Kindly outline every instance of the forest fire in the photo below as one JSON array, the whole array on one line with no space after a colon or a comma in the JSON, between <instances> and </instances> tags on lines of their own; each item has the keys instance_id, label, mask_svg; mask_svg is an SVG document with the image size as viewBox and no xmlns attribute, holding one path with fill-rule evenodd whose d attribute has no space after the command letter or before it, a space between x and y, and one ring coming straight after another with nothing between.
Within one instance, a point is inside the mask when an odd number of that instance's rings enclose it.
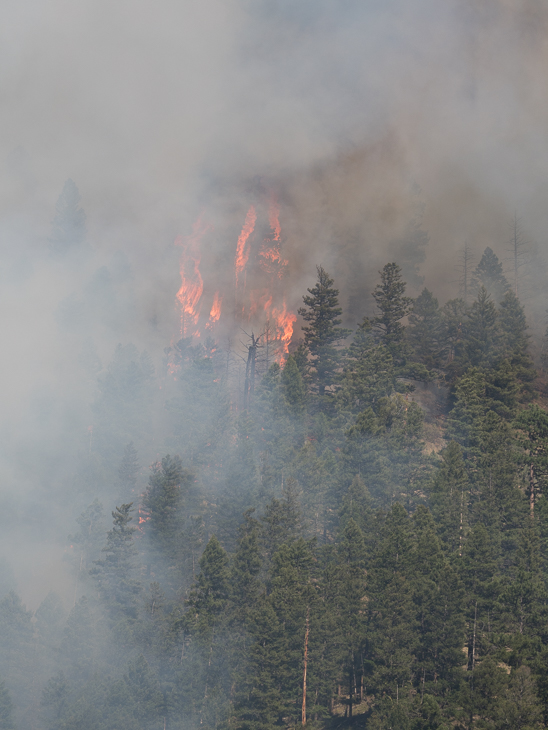
<instances>
[{"instance_id":1,"label":"forest fire","mask_svg":"<svg viewBox=\"0 0 548 730\"><path fill-rule=\"evenodd\" d=\"M262 257L262 267L267 273L275 275L279 278L283 278L288 261L283 259L281 255L281 228L279 220L280 207L272 195L269 205L269 223L272 234L264 239L259 255Z\"/></svg>"},{"instance_id":2,"label":"forest fire","mask_svg":"<svg viewBox=\"0 0 548 730\"><path fill-rule=\"evenodd\" d=\"M181 286L176 295L181 307L181 328L180 332L182 336L187 336L193 328L197 325L200 312L200 301L203 291L203 281L199 268L201 258L200 251L200 245L203 235L214 228L210 224L206 223L201 215L194 224L192 234L187 237L178 236L175 240L174 244L184 247L180 259ZM192 334L200 336L199 330L195 330Z\"/></svg>"},{"instance_id":3,"label":"forest fire","mask_svg":"<svg viewBox=\"0 0 548 730\"><path fill-rule=\"evenodd\" d=\"M254 229L257 218L255 207L251 205L247 213L244 225L240 234L237 244L235 261L236 283L236 287L238 287L239 277L244 270L249 258L250 252L249 246L246 245Z\"/></svg>"},{"instance_id":4,"label":"forest fire","mask_svg":"<svg viewBox=\"0 0 548 730\"><path fill-rule=\"evenodd\" d=\"M229 333L244 324L264 331L276 353L275 358L282 365L287 357L297 316L287 309L285 287L281 282L287 273L288 261L282 257L282 241L280 219L280 207L274 195L270 194L267 199L250 205L236 243L234 263L234 279L230 282L221 280L217 259L210 256L216 250L211 241L204 245L204 235L214 227L206 222L203 213L194 223L191 236L176 238L175 244L184 247L180 259L181 287L177 295L181 316L181 335L184 339L190 336L199 337L207 331L212 332L220 321ZM208 316L203 311L207 299L211 303ZM223 308L223 300L231 302L233 297L234 304ZM171 369L177 370L175 363Z\"/></svg>"},{"instance_id":5,"label":"forest fire","mask_svg":"<svg viewBox=\"0 0 548 730\"><path fill-rule=\"evenodd\" d=\"M296 315L287 311L285 300L283 301L283 309L279 310L274 308L272 312L278 336L281 342L282 348L282 352L280 355L280 362L284 361L289 351L289 345L292 338L294 326L297 319Z\"/></svg>"},{"instance_id":6,"label":"forest fire","mask_svg":"<svg viewBox=\"0 0 548 730\"><path fill-rule=\"evenodd\" d=\"M205 327L211 328L217 323L221 315L221 311L222 299L219 294L219 291L215 292L213 303L210 312L209 320Z\"/></svg>"}]
</instances>

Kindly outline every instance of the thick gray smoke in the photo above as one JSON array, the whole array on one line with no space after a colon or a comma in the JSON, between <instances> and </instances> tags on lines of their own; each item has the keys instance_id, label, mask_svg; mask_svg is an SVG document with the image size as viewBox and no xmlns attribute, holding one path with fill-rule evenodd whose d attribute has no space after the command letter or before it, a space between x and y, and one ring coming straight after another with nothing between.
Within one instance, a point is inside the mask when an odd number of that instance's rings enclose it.
<instances>
[{"instance_id":1,"label":"thick gray smoke","mask_svg":"<svg viewBox=\"0 0 548 730\"><path fill-rule=\"evenodd\" d=\"M76 478L75 463L90 446L91 403L95 397L97 372L108 363L118 342L161 353L177 331L174 296L180 283L174 237L188 234L202 209L216 223L215 255L233 257L237 236L257 185L278 191L285 255L289 259L290 304L296 308L320 261L337 277L353 325L370 307L370 291L379 268L389 257L401 257L415 294L423 281L443 299L457 295L456 253L467 242L478 255L488 244L504 259L512 216L519 214L540 274L548 220L546 172L548 168L546 70L548 63L548 9L542 0L364 1L216 0L107 2L103 0L5 0L0 11L0 82L2 90L0 165L1 300L3 313L1 506L4 517L2 551L16 568L23 597L36 605L49 587L64 591L65 577L58 559L80 503L56 504L59 485ZM77 266L48 259L48 242L57 199L68 177L78 185L87 217L88 258ZM409 249L409 230L429 233L426 261ZM536 300L537 319L546 306ZM531 280L530 289L539 292L539 281Z\"/></svg>"}]
</instances>

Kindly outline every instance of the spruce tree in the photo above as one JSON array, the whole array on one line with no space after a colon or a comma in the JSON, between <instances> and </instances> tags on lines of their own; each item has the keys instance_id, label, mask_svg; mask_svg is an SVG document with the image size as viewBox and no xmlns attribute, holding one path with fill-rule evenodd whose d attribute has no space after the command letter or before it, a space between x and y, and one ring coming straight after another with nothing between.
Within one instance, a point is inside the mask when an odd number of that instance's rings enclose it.
<instances>
[{"instance_id":1,"label":"spruce tree","mask_svg":"<svg viewBox=\"0 0 548 730\"><path fill-rule=\"evenodd\" d=\"M466 365L488 367L492 365L500 354L500 335L497 310L491 296L485 287L481 286L476 300L474 301L468 314L465 326L464 353L466 360Z\"/></svg>"},{"instance_id":2,"label":"spruce tree","mask_svg":"<svg viewBox=\"0 0 548 730\"><path fill-rule=\"evenodd\" d=\"M310 354L310 361L311 369L310 378L313 386L320 396L324 396L327 389L331 390L335 384L337 372L342 364L342 355L338 344L348 336L349 330L340 327L342 310L338 301L339 290L333 287L334 280L330 278L322 266L317 266L318 279L316 285L312 289L308 289L309 295L302 296L305 307L299 308L299 314L308 324L303 327L304 340Z\"/></svg>"},{"instance_id":3,"label":"spruce tree","mask_svg":"<svg viewBox=\"0 0 548 730\"><path fill-rule=\"evenodd\" d=\"M281 376L281 389L287 403L289 412L296 418L301 418L304 413L306 398L306 393L302 378L294 357L290 355L285 364Z\"/></svg>"},{"instance_id":4,"label":"spruce tree","mask_svg":"<svg viewBox=\"0 0 548 730\"><path fill-rule=\"evenodd\" d=\"M189 474L183 470L182 462L179 456L166 455L161 461L153 465L148 487L143 497L143 507L147 515L146 534L153 550L155 551L161 562L167 563L166 567L171 567L176 559L179 547L178 542L181 526L181 517L180 512L184 495L183 491L189 478Z\"/></svg>"},{"instance_id":5,"label":"spruce tree","mask_svg":"<svg viewBox=\"0 0 548 730\"><path fill-rule=\"evenodd\" d=\"M413 349L415 357L428 368L439 368L443 361L444 350L443 339L443 323L439 307L438 301L426 287L413 302L412 309L409 315L409 325L407 331L407 335Z\"/></svg>"},{"instance_id":6,"label":"spruce tree","mask_svg":"<svg viewBox=\"0 0 548 730\"><path fill-rule=\"evenodd\" d=\"M503 268L498 258L491 248L487 247L484 252L481 259L472 276L472 287L478 295L483 287L496 303L499 303L510 288L509 284L503 272Z\"/></svg>"},{"instance_id":7,"label":"spruce tree","mask_svg":"<svg viewBox=\"0 0 548 730\"><path fill-rule=\"evenodd\" d=\"M106 543L103 548L104 558L96 561L91 573L97 581L100 593L113 619L118 620L122 618L133 620L137 619L138 605L138 599L141 589L141 584L137 577L135 537L136 528L131 525L133 509L131 502L116 508L112 513L113 521L113 528L108 532Z\"/></svg>"},{"instance_id":8,"label":"spruce tree","mask_svg":"<svg viewBox=\"0 0 548 730\"><path fill-rule=\"evenodd\" d=\"M408 353L404 340L405 328L401 321L411 312L412 301L410 297L405 296L406 283L402 280L401 269L396 263L392 262L385 265L380 273L381 283L377 285L372 294L380 314L371 320L379 342L386 346L397 366L405 365Z\"/></svg>"}]
</instances>

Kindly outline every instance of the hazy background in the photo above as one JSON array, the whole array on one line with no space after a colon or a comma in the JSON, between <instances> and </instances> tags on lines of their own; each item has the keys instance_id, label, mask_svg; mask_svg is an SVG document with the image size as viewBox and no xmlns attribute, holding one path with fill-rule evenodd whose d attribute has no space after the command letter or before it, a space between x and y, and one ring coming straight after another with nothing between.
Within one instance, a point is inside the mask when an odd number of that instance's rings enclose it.
<instances>
[{"instance_id":1,"label":"hazy background","mask_svg":"<svg viewBox=\"0 0 548 730\"><path fill-rule=\"evenodd\" d=\"M443 301L458 294L457 254L467 242L478 257L488 244L504 259L514 213L520 215L533 259L526 300L536 328L543 328L547 217L548 121L548 8L542 0L378 1L202 0L198 1L4 0L0 12L0 220L2 340L2 408L0 414L0 552L13 564L22 596L34 608L49 588L65 592L71 589L60 559L75 516L95 496L66 498L88 445L97 372L82 365L97 357L105 368L118 342L148 349L158 369L163 351L177 333L175 294L180 283L174 237L188 234L202 209L216 225L213 258L234 251L239 230L258 184L274 189L279 195L284 254L289 260L289 303L295 310L320 261L335 276L352 324L370 309L370 292L380 267L400 252L411 220L430 236L426 260L419 269L425 283ZM51 261L46 250L57 199L68 177L80 189L92 254L78 267ZM418 294L422 282L415 280L409 293Z\"/></svg>"}]
</instances>

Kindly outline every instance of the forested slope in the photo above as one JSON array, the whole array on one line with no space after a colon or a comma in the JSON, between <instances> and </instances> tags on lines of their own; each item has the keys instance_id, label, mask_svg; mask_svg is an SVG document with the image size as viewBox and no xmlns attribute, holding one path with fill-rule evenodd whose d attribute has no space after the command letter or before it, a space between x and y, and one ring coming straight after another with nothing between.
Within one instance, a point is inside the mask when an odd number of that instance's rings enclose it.
<instances>
[{"instance_id":1,"label":"forested slope","mask_svg":"<svg viewBox=\"0 0 548 730\"><path fill-rule=\"evenodd\" d=\"M353 331L344 328L339 293L328 273L320 266L316 283L302 299L303 337L282 364L266 362L259 344L251 371L235 393L220 343L182 340L166 351L166 372L155 374L150 357L131 346L119 347L109 368L100 377L94 410L100 427L91 474L118 474L106 488L116 503L101 504L88 486L89 504L75 523L67 555L76 586L68 614L61 599L50 593L33 615L12 590L0 601L0 726L58 730L238 728L252 730L298 726L418 729L451 728L541 728L548 724L548 511L545 494L548 471L548 423L542 379L533 362L524 311L490 248L475 271L467 297L440 304L428 289L411 300L397 263L386 264L372 293L376 311ZM138 483L142 444L153 438L160 454L143 495Z\"/></svg>"}]
</instances>

